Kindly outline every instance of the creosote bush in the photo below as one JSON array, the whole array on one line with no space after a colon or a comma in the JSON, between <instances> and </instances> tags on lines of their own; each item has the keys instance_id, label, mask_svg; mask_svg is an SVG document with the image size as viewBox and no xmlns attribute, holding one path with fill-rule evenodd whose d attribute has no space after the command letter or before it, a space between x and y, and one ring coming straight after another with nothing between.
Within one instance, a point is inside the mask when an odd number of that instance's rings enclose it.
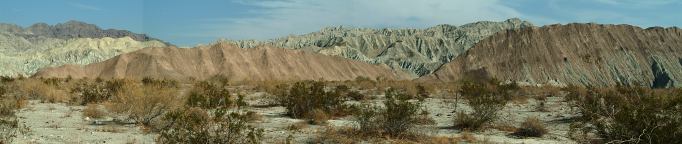
<instances>
[{"instance_id":1,"label":"creosote bush","mask_svg":"<svg viewBox=\"0 0 682 144\"><path fill-rule=\"evenodd\" d=\"M682 143L682 125L682 90L676 89L652 89L637 87L619 86L615 88L589 88L583 91L579 91L579 89L573 89L568 92L573 93L570 99L573 106L577 108L581 115L578 125L573 129L581 129L582 133L593 132L602 138L604 142L613 143Z\"/></svg>"},{"instance_id":2,"label":"creosote bush","mask_svg":"<svg viewBox=\"0 0 682 144\"><path fill-rule=\"evenodd\" d=\"M492 122L498 118L498 112L503 109L506 104L511 98L511 93L519 89L515 84L500 84L500 82L494 79L490 79L486 81L476 80L477 81L470 80L466 80L462 82L460 93L467 101L468 105L474 110L471 113L457 112L457 116L455 119L455 127L460 129L477 130L489 123Z\"/></svg>"},{"instance_id":3,"label":"creosote bush","mask_svg":"<svg viewBox=\"0 0 682 144\"><path fill-rule=\"evenodd\" d=\"M301 118L312 119L312 116L319 115L321 114L313 114L314 111L321 111L325 113L329 116L337 116L347 114L348 107L342 105L343 94L345 94L348 89L343 87L338 87L331 91L325 91L326 86L323 82L311 81L304 81L300 82L297 82L291 86L288 92L284 94L280 94L280 104L287 108L288 115L294 118Z\"/></svg>"},{"instance_id":4,"label":"creosote bush","mask_svg":"<svg viewBox=\"0 0 682 144\"><path fill-rule=\"evenodd\" d=\"M247 143L254 144L261 143L263 134L263 130L252 126L248 124L248 116L237 113L228 113L226 108L222 107L215 110L210 114L207 111L197 107L186 108L175 110L165 114L164 119L169 122L168 126L160 131L160 135L157 141L161 143L190 143L213 144L242 144Z\"/></svg>"},{"instance_id":5,"label":"creosote bush","mask_svg":"<svg viewBox=\"0 0 682 144\"><path fill-rule=\"evenodd\" d=\"M420 104L415 102L410 102L409 98L414 97L392 88L386 89L386 99L384 103L385 108L381 108L368 106L365 106L359 110L359 112L355 115L356 121L360 126L356 129L365 136L377 136L385 134L388 136L396 138L403 138L409 136L408 131L418 123L418 119L417 117Z\"/></svg>"},{"instance_id":6,"label":"creosote bush","mask_svg":"<svg viewBox=\"0 0 682 144\"><path fill-rule=\"evenodd\" d=\"M190 92L187 98L187 105L195 107L209 108L222 107L227 107L231 106L233 102L230 98L230 92L224 88L225 84L221 83L216 83L208 81L203 81L196 83Z\"/></svg>"}]
</instances>

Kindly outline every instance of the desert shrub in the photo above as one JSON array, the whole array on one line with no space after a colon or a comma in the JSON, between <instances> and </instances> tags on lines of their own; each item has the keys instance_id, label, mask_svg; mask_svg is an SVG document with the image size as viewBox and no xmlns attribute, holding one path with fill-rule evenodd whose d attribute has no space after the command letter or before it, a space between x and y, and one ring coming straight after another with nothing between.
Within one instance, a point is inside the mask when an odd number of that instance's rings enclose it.
<instances>
[{"instance_id":1,"label":"desert shrub","mask_svg":"<svg viewBox=\"0 0 682 144\"><path fill-rule=\"evenodd\" d=\"M6 83L9 82L13 82L17 79L16 78L8 76L0 76L0 82Z\"/></svg>"},{"instance_id":2,"label":"desert shrub","mask_svg":"<svg viewBox=\"0 0 682 144\"><path fill-rule=\"evenodd\" d=\"M350 91L349 93L348 91L347 97L348 97L353 100L360 101L368 99L368 97L357 91Z\"/></svg>"},{"instance_id":3,"label":"desert shrub","mask_svg":"<svg viewBox=\"0 0 682 144\"><path fill-rule=\"evenodd\" d=\"M16 117L12 115L13 116L6 116L0 117L0 143L12 143L13 140L17 135L19 131L16 129L19 129L19 123Z\"/></svg>"},{"instance_id":4,"label":"desert shrub","mask_svg":"<svg viewBox=\"0 0 682 144\"><path fill-rule=\"evenodd\" d=\"M6 87L5 86L5 85L0 84L0 98L4 97L5 94L9 92L8 91Z\"/></svg>"},{"instance_id":5,"label":"desert shrub","mask_svg":"<svg viewBox=\"0 0 682 144\"><path fill-rule=\"evenodd\" d=\"M24 80L18 83L19 85L19 90L21 94L26 96L30 98L39 99L43 102L52 102L50 103L59 102L68 102L70 99L70 95L66 91L58 89L56 85L47 84L36 79L27 79L29 80Z\"/></svg>"},{"instance_id":6,"label":"desert shrub","mask_svg":"<svg viewBox=\"0 0 682 144\"><path fill-rule=\"evenodd\" d=\"M386 133L392 136L399 136L414 126L416 122L416 116L419 109L419 105L408 101L411 96L404 93L402 93L397 90L391 88L386 91L386 100L384 103L386 109L383 113L384 120L382 126Z\"/></svg>"},{"instance_id":7,"label":"desert shrub","mask_svg":"<svg viewBox=\"0 0 682 144\"><path fill-rule=\"evenodd\" d=\"M516 130L513 134L514 135L524 137L541 137L548 132L546 128L545 127L544 123L537 118L535 117L528 117L521 125L521 127Z\"/></svg>"},{"instance_id":8,"label":"desert shrub","mask_svg":"<svg viewBox=\"0 0 682 144\"><path fill-rule=\"evenodd\" d=\"M308 112L308 116L305 116L310 119L309 123L311 124L318 125L326 123L326 121L330 119L330 116L324 111L320 109L316 109L309 113Z\"/></svg>"},{"instance_id":9,"label":"desert shrub","mask_svg":"<svg viewBox=\"0 0 682 144\"><path fill-rule=\"evenodd\" d=\"M342 92L332 91L325 91L325 85L323 82L309 81L296 82L289 90L288 93L280 94L280 104L287 108L288 115L294 118L306 118L310 119L311 113L315 110L319 110L323 111L329 115L334 116L344 114L347 108L342 105L342 99L343 97L339 94Z\"/></svg>"},{"instance_id":10,"label":"desert shrub","mask_svg":"<svg viewBox=\"0 0 682 144\"><path fill-rule=\"evenodd\" d=\"M124 79L115 79L107 81L101 80L103 79L98 78L95 82L91 82L86 80L82 81L72 88L71 92L80 96L81 97L74 97L78 99L72 101L78 101L81 105L85 105L91 103L100 103L109 100L117 93L123 90L126 85L130 85L134 83L133 81Z\"/></svg>"},{"instance_id":11,"label":"desert shrub","mask_svg":"<svg viewBox=\"0 0 682 144\"><path fill-rule=\"evenodd\" d=\"M223 84L215 83L207 81L202 81L195 84L193 88L189 93L187 100L187 105L197 107L207 108L224 107L229 107L233 103L230 97L230 92L226 89L225 89Z\"/></svg>"},{"instance_id":12,"label":"desert shrub","mask_svg":"<svg viewBox=\"0 0 682 144\"><path fill-rule=\"evenodd\" d=\"M188 143L217 144L234 144L251 143L255 144L261 142L263 134L263 130L249 125L247 120L247 116L236 113L232 113L228 114L226 108L219 108L210 115L207 111L197 107L177 110L167 113L163 119L169 122L168 127L161 130L159 134L158 142L163 143Z\"/></svg>"},{"instance_id":13,"label":"desert shrub","mask_svg":"<svg viewBox=\"0 0 682 144\"><path fill-rule=\"evenodd\" d=\"M379 115L379 111L380 109L366 105L359 109L358 113L355 114L355 120L358 124L357 130L365 135L376 135L380 133L380 128L381 130L380 123L377 123L381 121Z\"/></svg>"},{"instance_id":14,"label":"desert shrub","mask_svg":"<svg viewBox=\"0 0 682 144\"><path fill-rule=\"evenodd\" d=\"M455 127L462 129L476 130L489 123L497 119L498 112L504 108L508 100L506 97L512 90L513 86L501 85L496 80L492 79L486 82L474 81L463 81L460 92L462 96L466 99L468 104L473 110L473 112L467 114L459 111L455 120Z\"/></svg>"},{"instance_id":15,"label":"desert shrub","mask_svg":"<svg viewBox=\"0 0 682 144\"><path fill-rule=\"evenodd\" d=\"M7 116L13 116L14 114L15 109L19 108L18 107L17 104L17 100L12 99L10 98L0 97L0 104L1 102L0 109L0 117Z\"/></svg>"},{"instance_id":16,"label":"desert shrub","mask_svg":"<svg viewBox=\"0 0 682 144\"><path fill-rule=\"evenodd\" d=\"M682 143L682 140L678 138L682 136L682 91L673 89L651 90L647 88L620 86L615 88L601 89L589 88L586 93L576 95L572 100L574 100L573 104L577 107L581 115L578 128L588 132L592 131L604 139L604 141L612 143Z\"/></svg>"},{"instance_id":17,"label":"desert shrub","mask_svg":"<svg viewBox=\"0 0 682 144\"><path fill-rule=\"evenodd\" d=\"M106 116L106 112L100 109L98 105L96 104L88 104L83 111L83 116L84 116L92 118L101 118L105 116Z\"/></svg>"},{"instance_id":18,"label":"desert shrub","mask_svg":"<svg viewBox=\"0 0 682 144\"><path fill-rule=\"evenodd\" d=\"M417 96L419 97L416 97L420 99L418 100L422 100L429 97L429 93L423 85L417 85L416 87L417 91Z\"/></svg>"},{"instance_id":19,"label":"desert shrub","mask_svg":"<svg viewBox=\"0 0 682 144\"><path fill-rule=\"evenodd\" d=\"M178 88L179 86L179 82L175 80L161 79L157 79L149 77L145 77L140 81L145 85L154 85L162 87L174 88Z\"/></svg>"},{"instance_id":20,"label":"desert shrub","mask_svg":"<svg viewBox=\"0 0 682 144\"><path fill-rule=\"evenodd\" d=\"M366 106L360 110L355 116L356 120L355 121L359 124L358 131L366 135L386 134L392 137L398 137L405 136L410 129L416 125L418 121L417 117L417 113L419 109L419 103L415 103L408 101L411 96L396 89L390 88L386 90L386 99L384 103L385 108L381 108Z\"/></svg>"},{"instance_id":21,"label":"desert shrub","mask_svg":"<svg viewBox=\"0 0 682 144\"><path fill-rule=\"evenodd\" d=\"M108 110L116 114L124 116L138 123L148 126L153 126L152 123L166 112L179 106L180 104L177 95L177 89L169 88L158 86L149 86L134 84L128 84L123 86L121 91L117 92L110 102L106 104Z\"/></svg>"},{"instance_id":22,"label":"desert shrub","mask_svg":"<svg viewBox=\"0 0 682 144\"><path fill-rule=\"evenodd\" d=\"M17 131L18 126L19 128L19 123L15 115L15 110L19 108L18 104L18 100L14 99L14 97L9 97L1 96L0 94L0 143L12 143L14 137L16 137Z\"/></svg>"}]
</instances>

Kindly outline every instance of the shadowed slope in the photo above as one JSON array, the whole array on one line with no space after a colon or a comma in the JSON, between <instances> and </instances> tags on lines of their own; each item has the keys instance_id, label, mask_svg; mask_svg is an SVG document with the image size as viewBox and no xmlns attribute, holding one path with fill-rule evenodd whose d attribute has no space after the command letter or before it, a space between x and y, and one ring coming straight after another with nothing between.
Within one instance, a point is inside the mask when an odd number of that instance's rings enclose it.
<instances>
[{"instance_id":1,"label":"shadowed slope","mask_svg":"<svg viewBox=\"0 0 682 144\"><path fill-rule=\"evenodd\" d=\"M682 56L682 30L675 28L662 28L658 27L645 29L627 25L570 24L566 25L552 25L539 28L529 28L498 33L480 42L466 53L456 58L450 63L445 65L431 75L421 78L421 80L457 81L465 71L480 69L486 69L491 75L500 79L531 84L546 84L563 85L568 84L601 86L621 84L660 87L681 86L682 74L682 65L679 61Z\"/></svg>"}]
</instances>

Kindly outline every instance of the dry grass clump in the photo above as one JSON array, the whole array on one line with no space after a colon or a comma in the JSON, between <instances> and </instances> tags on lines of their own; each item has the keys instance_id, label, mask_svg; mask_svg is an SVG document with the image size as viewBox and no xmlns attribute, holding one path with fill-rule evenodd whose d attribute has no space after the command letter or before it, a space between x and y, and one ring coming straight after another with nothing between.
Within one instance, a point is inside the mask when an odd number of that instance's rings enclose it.
<instances>
[{"instance_id":1,"label":"dry grass clump","mask_svg":"<svg viewBox=\"0 0 682 144\"><path fill-rule=\"evenodd\" d=\"M61 102L68 102L72 99L68 92L57 88L59 82L51 82L57 80L56 78L46 82L55 83L53 84L48 84L38 79L28 79L17 82L20 94L34 99L39 99L43 102L48 102L52 103Z\"/></svg>"},{"instance_id":2,"label":"dry grass clump","mask_svg":"<svg viewBox=\"0 0 682 144\"><path fill-rule=\"evenodd\" d=\"M92 118L104 118L102 117L106 116L106 112L99 108L99 105L95 104L88 104L84 110L83 108L83 116L89 117Z\"/></svg>"},{"instance_id":3,"label":"dry grass clump","mask_svg":"<svg viewBox=\"0 0 682 144\"><path fill-rule=\"evenodd\" d=\"M318 136L318 137L313 140L312 143L324 143L345 144L351 144L358 143L361 139L368 140L370 139L365 139L364 136L355 129L350 127L337 128L331 127L326 127L324 132L319 135Z\"/></svg>"},{"instance_id":4,"label":"dry grass clump","mask_svg":"<svg viewBox=\"0 0 682 144\"><path fill-rule=\"evenodd\" d=\"M115 94L111 101L106 104L108 110L113 113L124 116L146 126L151 126L155 119L162 116L165 112L178 107L181 106L181 102L177 95L177 89L153 85L125 84L120 91Z\"/></svg>"},{"instance_id":5,"label":"dry grass clump","mask_svg":"<svg viewBox=\"0 0 682 144\"><path fill-rule=\"evenodd\" d=\"M306 128L308 127L308 122L304 121L299 121L301 122L297 122L293 124L292 124L286 128L289 130L294 131Z\"/></svg>"},{"instance_id":6,"label":"dry grass clump","mask_svg":"<svg viewBox=\"0 0 682 144\"><path fill-rule=\"evenodd\" d=\"M682 143L682 125L682 90L678 89L652 89L636 87L617 86L619 87L602 89L592 88L588 88L583 91L576 88L569 89L571 104L576 107L582 115L574 129L580 129L582 133L589 133L593 132L602 138L604 142L615 143ZM573 134L578 131L572 130Z\"/></svg>"},{"instance_id":7,"label":"dry grass clump","mask_svg":"<svg viewBox=\"0 0 682 144\"><path fill-rule=\"evenodd\" d=\"M255 127L248 124L248 116L235 113L228 113L224 107L214 110L212 114L198 107L180 109L166 113L163 119L169 123L166 128L162 129L159 133L160 135L156 142L163 143L191 143L214 144L235 144L250 143L252 144L261 143L263 134L263 130Z\"/></svg>"},{"instance_id":8,"label":"dry grass clump","mask_svg":"<svg viewBox=\"0 0 682 144\"><path fill-rule=\"evenodd\" d=\"M537 118L535 117L528 117L521 125L521 127L516 130L513 134L514 135L524 137L541 137L545 134L549 132L548 131L545 127L544 123Z\"/></svg>"}]
</instances>

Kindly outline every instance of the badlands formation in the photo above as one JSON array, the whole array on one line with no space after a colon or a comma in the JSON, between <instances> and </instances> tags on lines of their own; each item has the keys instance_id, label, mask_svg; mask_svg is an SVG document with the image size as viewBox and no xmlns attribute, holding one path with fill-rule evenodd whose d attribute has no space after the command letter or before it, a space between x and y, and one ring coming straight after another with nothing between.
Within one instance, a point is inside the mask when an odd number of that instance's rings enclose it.
<instances>
[{"instance_id":1,"label":"badlands formation","mask_svg":"<svg viewBox=\"0 0 682 144\"><path fill-rule=\"evenodd\" d=\"M215 45L192 48L148 48L114 57L105 61L84 66L76 65L67 65L59 67L45 69L38 72L34 77L66 77L81 78L85 77L92 78L96 77L105 78L129 78L140 79L146 77L181 80L196 79L202 80L217 75L225 76L231 80L238 81L251 80L255 81L284 80L350 80L360 77L375 79L403 80L412 79L407 73L392 70L384 65L375 65L338 57L328 56L310 52L268 47L260 47L249 49L244 49L228 44L215 44Z\"/></svg>"},{"instance_id":2,"label":"badlands formation","mask_svg":"<svg viewBox=\"0 0 682 144\"><path fill-rule=\"evenodd\" d=\"M302 35L294 35L267 41L260 41L250 40L236 41L224 40L223 43L232 43L244 48L250 48L262 45L268 45L276 47L292 49L302 49L317 52L327 55L338 56L374 64L385 64L396 70L402 70L417 76L421 76L432 73L436 69L466 51L479 41L500 31L524 28L534 26L529 22L514 18L501 22L493 22L485 21L456 26L444 24L424 29L377 29L365 28L331 27L325 28L320 31Z\"/></svg>"},{"instance_id":3,"label":"badlands formation","mask_svg":"<svg viewBox=\"0 0 682 144\"><path fill-rule=\"evenodd\" d=\"M60 66L66 64L87 64L102 61L123 53L125 53L148 47L164 47L168 45L164 42L149 37L143 34L137 34L124 30L115 30L113 29L103 30L94 25L75 21L70 21L65 23L52 26L42 23L35 24L26 28L22 28L16 25L10 24L0 24L0 68L0 76L14 76L21 75L28 76L32 75L39 69L45 67Z\"/></svg>"},{"instance_id":4,"label":"badlands formation","mask_svg":"<svg viewBox=\"0 0 682 144\"><path fill-rule=\"evenodd\" d=\"M482 41L465 53L439 69L434 74L421 78L421 80L431 80L454 81L461 79L463 73L473 70L484 69L494 77L502 80L513 81L530 84L535 84L601 86L629 85L653 87L682 87L682 31L678 28L666 28L656 27L644 29L628 25L572 24L566 25L553 25L500 32Z\"/></svg>"}]
</instances>

